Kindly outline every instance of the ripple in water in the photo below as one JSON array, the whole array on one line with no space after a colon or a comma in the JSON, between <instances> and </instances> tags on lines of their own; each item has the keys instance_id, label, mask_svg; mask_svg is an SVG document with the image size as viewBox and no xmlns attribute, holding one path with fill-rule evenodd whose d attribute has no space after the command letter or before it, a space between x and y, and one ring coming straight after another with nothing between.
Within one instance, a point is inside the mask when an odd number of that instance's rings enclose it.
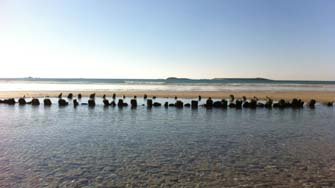
<instances>
[{"instance_id":1,"label":"ripple in water","mask_svg":"<svg viewBox=\"0 0 335 188\"><path fill-rule=\"evenodd\" d=\"M248 109L238 110L174 109L154 108L149 110L141 106L136 110L112 108L105 108L98 106L94 109L82 106L75 109L71 107L61 108L55 105L50 107L14 106L0 105L0 187L151 187L248 187L313 187L317 186L331 187L335 186L335 114L333 108L319 106L314 110L309 109L297 110L288 109L284 110Z\"/></svg>"}]
</instances>

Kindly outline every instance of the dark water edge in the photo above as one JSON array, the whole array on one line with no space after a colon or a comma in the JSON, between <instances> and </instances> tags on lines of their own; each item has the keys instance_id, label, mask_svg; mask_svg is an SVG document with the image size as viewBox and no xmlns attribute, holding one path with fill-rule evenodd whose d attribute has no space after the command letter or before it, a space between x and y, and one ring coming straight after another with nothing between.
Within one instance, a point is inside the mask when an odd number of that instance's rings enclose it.
<instances>
[{"instance_id":1,"label":"dark water edge","mask_svg":"<svg viewBox=\"0 0 335 188\"><path fill-rule=\"evenodd\" d=\"M168 108L157 108L150 110L140 105L135 111L129 108L104 108L100 106L93 108L82 106L76 109L71 107L60 108L56 105L49 107L16 106L0 105L0 187L193 187L335 187L335 109L319 105L315 110L307 108L298 110L260 109L228 110L216 109L208 110L201 108L197 110Z\"/></svg>"}]
</instances>

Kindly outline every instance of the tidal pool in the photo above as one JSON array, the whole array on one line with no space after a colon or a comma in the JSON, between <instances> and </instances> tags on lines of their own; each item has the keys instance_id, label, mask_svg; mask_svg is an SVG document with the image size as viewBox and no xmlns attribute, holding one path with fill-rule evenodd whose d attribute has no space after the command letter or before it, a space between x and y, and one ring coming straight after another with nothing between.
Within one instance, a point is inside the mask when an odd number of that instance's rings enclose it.
<instances>
[{"instance_id":1,"label":"tidal pool","mask_svg":"<svg viewBox=\"0 0 335 188\"><path fill-rule=\"evenodd\" d=\"M162 107L149 109L143 106L134 109L104 108L100 103L94 108L80 106L76 108L70 106L61 108L56 105L50 107L18 106L0 105L0 187L130 187L290 187L335 187L335 109L319 105L314 109L305 108L300 110L286 109L229 110L216 109L208 110L201 108L194 110L188 108L180 109Z\"/></svg>"}]
</instances>

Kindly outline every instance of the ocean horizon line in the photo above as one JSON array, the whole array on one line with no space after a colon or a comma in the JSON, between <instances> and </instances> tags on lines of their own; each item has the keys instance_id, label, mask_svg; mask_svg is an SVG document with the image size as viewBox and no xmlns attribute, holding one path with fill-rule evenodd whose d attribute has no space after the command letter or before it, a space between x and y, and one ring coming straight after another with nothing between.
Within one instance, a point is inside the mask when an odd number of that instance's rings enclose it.
<instances>
[{"instance_id":1,"label":"ocean horizon line","mask_svg":"<svg viewBox=\"0 0 335 188\"><path fill-rule=\"evenodd\" d=\"M277 82L334 82L335 84L335 80L321 80L305 79L307 80L301 79L274 79L263 77L226 77L204 78L194 78L178 77L156 78L109 78L101 77L103 78L95 77L0 77L0 81L8 80L27 81L41 81L58 80L62 81L71 80L121 80L129 80L160 81L214 81L252 81Z\"/></svg>"}]
</instances>

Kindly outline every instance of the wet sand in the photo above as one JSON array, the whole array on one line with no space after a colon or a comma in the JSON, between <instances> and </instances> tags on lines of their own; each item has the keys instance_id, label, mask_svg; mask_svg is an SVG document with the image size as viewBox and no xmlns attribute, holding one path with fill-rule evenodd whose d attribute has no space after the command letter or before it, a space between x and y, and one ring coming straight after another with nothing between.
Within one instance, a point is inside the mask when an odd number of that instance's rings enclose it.
<instances>
[{"instance_id":1,"label":"wet sand","mask_svg":"<svg viewBox=\"0 0 335 188\"><path fill-rule=\"evenodd\" d=\"M197 91L199 92L191 91L114 91L105 91L101 90L97 91L85 91L19 91L21 92L14 91L0 92L0 98L16 98L24 96L29 97L42 97L46 96L55 97L59 95L62 92L63 96L67 96L68 93L72 93L76 96L79 92L84 96L88 96L92 93L96 93L98 97L106 94L108 97L113 95L114 92L118 96L124 96L131 97L135 96L141 97L146 94L150 97L154 96L158 97L169 98L177 96L180 98L196 98L200 95L204 98L210 97L215 98L228 98L231 94L235 96L235 98L242 98L244 95L248 98L252 98L255 96L260 99L266 99L267 96L275 100L283 99L287 100L291 100L294 98L299 98L306 102L310 100L310 99L314 99L319 102L328 102L335 101L335 92L329 91L278 91L246 91L239 92L235 91L222 91L218 92L208 91Z\"/></svg>"}]
</instances>

